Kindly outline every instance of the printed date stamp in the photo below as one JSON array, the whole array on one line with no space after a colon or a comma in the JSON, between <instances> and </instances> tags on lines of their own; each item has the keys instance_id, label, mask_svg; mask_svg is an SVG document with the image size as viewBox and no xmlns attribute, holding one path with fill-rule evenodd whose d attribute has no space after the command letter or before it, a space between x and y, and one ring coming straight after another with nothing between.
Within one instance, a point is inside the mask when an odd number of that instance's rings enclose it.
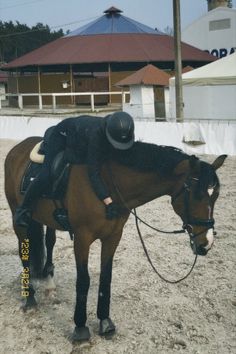
<instances>
[{"instance_id":1,"label":"printed date stamp","mask_svg":"<svg viewBox=\"0 0 236 354\"><path fill-rule=\"evenodd\" d=\"M29 296L29 281L30 273L29 266L25 266L24 268L23 266L23 270L21 274L21 294L24 298L25 297ZM24 239L24 240L21 244L21 257L22 261L29 261L29 239Z\"/></svg>"}]
</instances>

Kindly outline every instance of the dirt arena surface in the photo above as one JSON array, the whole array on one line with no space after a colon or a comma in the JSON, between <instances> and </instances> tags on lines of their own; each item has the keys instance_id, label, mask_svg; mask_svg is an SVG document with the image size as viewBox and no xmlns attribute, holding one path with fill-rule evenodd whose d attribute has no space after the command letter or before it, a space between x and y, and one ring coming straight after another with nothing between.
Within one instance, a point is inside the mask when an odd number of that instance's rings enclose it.
<instances>
[{"instance_id":1,"label":"dirt arena surface","mask_svg":"<svg viewBox=\"0 0 236 354\"><path fill-rule=\"evenodd\" d=\"M215 217L217 234L214 246L206 257L199 257L196 267L190 277L182 283L175 285L165 283L154 274L144 255L136 230L133 217L129 219L125 227L123 236L114 258L111 310L111 317L118 328L116 334L110 341L99 337L96 311L100 257L100 245L98 241L92 245L89 266L91 283L88 300L88 325L92 334L90 342L83 344L72 344L68 338L74 329L73 316L75 301L75 284L76 276L72 242L67 232L58 232L54 255L56 292L53 296L46 296L44 282L37 283L37 291L38 309L24 314L21 309L20 278L21 266L17 249L17 240L12 229L10 212L4 194L4 160L7 153L17 142L8 140L0 140L0 226L1 230L0 249L0 354L75 354L80 353L103 354L163 354L176 353L199 354L236 354L236 296L235 292L236 276L235 262L236 258L236 157L229 157L218 172L221 183L221 192L215 208ZM171 279L178 279L190 269L194 257L190 248L187 235L161 235L145 227L141 226L148 249L156 267L165 276ZM148 222L157 227L168 230L180 228L181 222L172 209L169 198L163 197L138 209L138 214ZM216 156L203 156L206 161L213 162Z\"/></svg>"}]
</instances>

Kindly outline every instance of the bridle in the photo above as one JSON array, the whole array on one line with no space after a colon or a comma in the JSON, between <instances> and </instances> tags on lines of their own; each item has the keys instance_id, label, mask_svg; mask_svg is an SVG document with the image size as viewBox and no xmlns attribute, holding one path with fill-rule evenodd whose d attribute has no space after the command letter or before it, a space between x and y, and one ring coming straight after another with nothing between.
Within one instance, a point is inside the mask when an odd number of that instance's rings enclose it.
<instances>
[{"instance_id":1,"label":"bridle","mask_svg":"<svg viewBox=\"0 0 236 354\"><path fill-rule=\"evenodd\" d=\"M148 251L146 247L139 227L138 222L139 221L156 231L167 234L176 234L181 233L187 231L190 237L190 242L192 249L196 250L195 239L200 235L206 231L206 230L200 232L195 234L190 230L193 230L193 225L198 225L205 226L207 230L214 227L214 219L204 219L190 218L189 212L189 208L191 185L191 179L189 176L184 183L182 187L177 194L171 197L171 203L173 203L178 197L184 193L184 208L185 210L184 223L182 227L182 230L168 231L161 230L153 227L137 216L136 209L133 211L128 207L124 199L122 194L119 189L114 180L110 164L108 164L108 168L113 186L115 189L121 201L125 208L129 213L133 214L135 218L135 222L139 237L146 256L151 266L154 271L161 279L170 284L175 284L179 283L187 278L192 272L196 264L197 260L197 253L195 253L195 258L193 263L190 269L186 275L181 278L177 280L169 280L162 276L156 268L153 263L149 255Z\"/></svg>"},{"instance_id":2,"label":"bridle","mask_svg":"<svg viewBox=\"0 0 236 354\"><path fill-rule=\"evenodd\" d=\"M182 187L175 195L171 197L171 201L172 205L183 193L184 195L184 209L183 224L182 228L188 232L190 239L191 246L192 246L196 247L195 242L196 238L204 233L210 229L213 229L213 233L216 234L214 230L214 225L215 221L214 218L203 219L195 218L190 215L190 195L192 183L193 180L198 181L198 178L192 177L188 177L184 183ZM197 233L193 233L193 226L201 226L205 228L204 230Z\"/></svg>"}]
</instances>

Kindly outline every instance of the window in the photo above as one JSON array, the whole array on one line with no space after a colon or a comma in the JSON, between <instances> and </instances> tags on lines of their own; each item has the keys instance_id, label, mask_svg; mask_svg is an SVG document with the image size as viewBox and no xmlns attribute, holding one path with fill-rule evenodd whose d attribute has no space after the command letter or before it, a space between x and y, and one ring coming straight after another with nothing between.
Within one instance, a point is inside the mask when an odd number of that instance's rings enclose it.
<instances>
[{"instance_id":1,"label":"window","mask_svg":"<svg viewBox=\"0 0 236 354\"><path fill-rule=\"evenodd\" d=\"M230 18L226 18L228 19L223 19L211 21L209 23L209 29L210 31L226 29L231 27L230 20Z\"/></svg>"}]
</instances>

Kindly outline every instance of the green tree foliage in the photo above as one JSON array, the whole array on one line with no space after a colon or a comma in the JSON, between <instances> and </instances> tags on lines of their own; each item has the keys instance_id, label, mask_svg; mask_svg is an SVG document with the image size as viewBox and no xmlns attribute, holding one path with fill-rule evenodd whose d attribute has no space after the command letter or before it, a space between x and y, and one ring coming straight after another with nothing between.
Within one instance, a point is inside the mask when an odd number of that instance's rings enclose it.
<instances>
[{"instance_id":1,"label":"green tree foliage","mask_svg":"<svg viewBox=\"0 0 236 354\"><path fill-rule=\"evenodd\" d=\"M38 48L47 43L59 38L64 35L63 30L61 29L57 31L51 31L49 26L38 23L34 27L29 27L25 24L21 24L17 21L16 23L11 22L4 22L0 21L0 63L5 63L15 59L33 50Z\"/></svg>"}]
</instances>

